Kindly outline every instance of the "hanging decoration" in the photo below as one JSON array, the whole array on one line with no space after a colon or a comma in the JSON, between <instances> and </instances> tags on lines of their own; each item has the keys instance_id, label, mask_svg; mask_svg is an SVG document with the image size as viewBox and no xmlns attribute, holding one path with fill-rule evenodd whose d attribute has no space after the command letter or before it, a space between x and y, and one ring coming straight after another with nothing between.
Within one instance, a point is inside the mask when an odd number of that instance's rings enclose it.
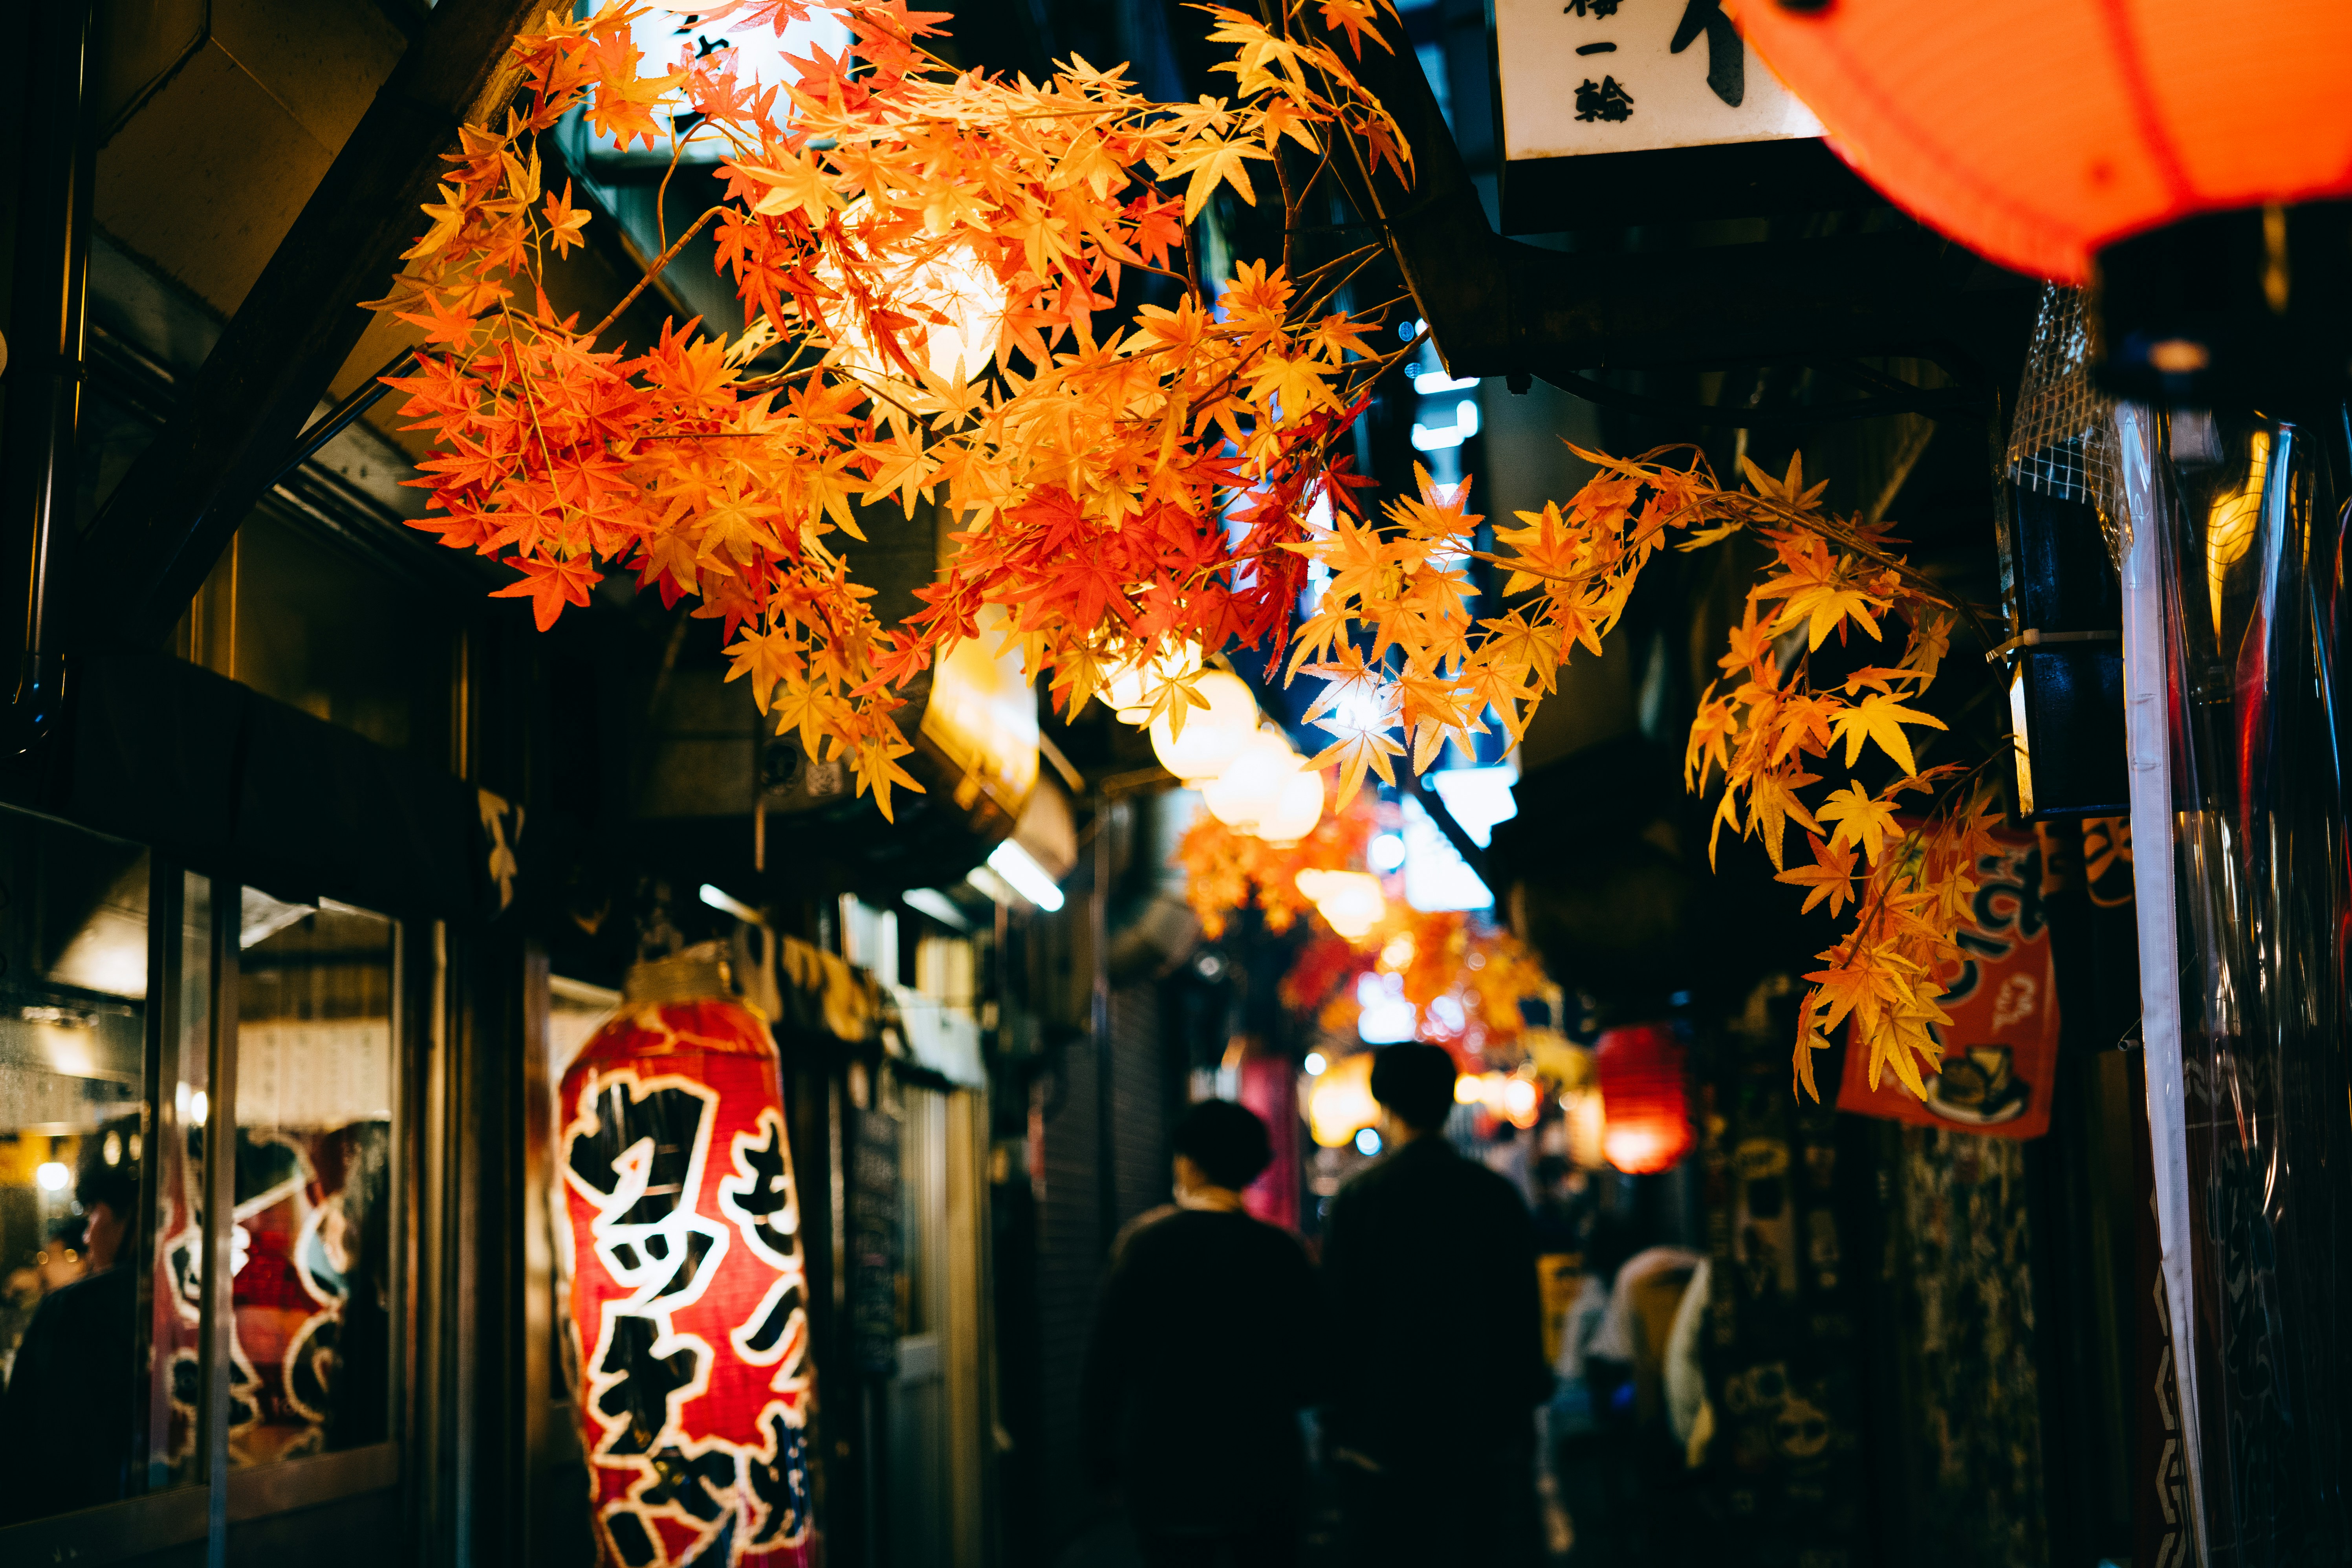
<instances>
[{"instance_id":1,"label":"hanging decoration","mask_svg":"<svg viewBox=\"0 0 2352 1568\"><path fill-rule=\"evenodd\" d=\"M1832 144L1866 178L1905 208L2001 265L2057 281L2085 282L2099 247L2198 213L2352 194L2352 105L2342 90L2343 62L2352 58L2352 10L2333 0L2271 0L2221 26L2214 6L2190 0L1995 0L1924 7L1909 0L1842 0L1829 5L1775 0L1733 0L1741 33L1825 125Z\"/></svg>"},{"instance_id":2,"label":"hanging decoration","mask_svg":"<svg viewBox=\"0 0 2352 1568\"><path fill-rule=\"evenodd\" d=\"M999 605L1027 668L1075 709L1118 670L1169 671L1122 697L1176 732L1196 702L1178 649L1283 645L1305 563L1276 547L1303 537L1307 510L1354 482L1331 449L1363 408L1370 380L1407 351L1372 348L1378 321L1333 309L1374 244L1295 275L1283 259L1202 280L1190 227L1221 188L1253 205L1284 140L1314 155L1344 140L1370 165L1410 174L1397 127L1290 0L1268 21L1212 5L1211 42L1232 48L1233 97L1163 105L1076 57L1040 83L957 69L924 47L945 16L893 0L834 5L854 40L839 56L814 47L797 82L779 89L739 79L732 48L644 62L631 35L646 6L613 3L583 18L551 11L513 46L528 88L502 126L470 127L398 286L376 306L425 334L416 373L391 380L438 450L422 465L433 512L420 526L521 574L501 595L529 598L543 630L615 568L721 624L730 658L760 709L819 758L845 757L887 816L905 773L899 690ZM746 313L738 331L670 323L656 342L629 346L557 311L541 284L545 258L580 245L589 215L544 183L536 138L577 107L598 134L653 149L687 122L698 142L724 143L725 198L680 234L652 271L708 226ZM961 549L905 625L882 627L852 574L859 506L921 501L940 501L961 521ZM706 28L784 31L814 0L725 0L699 16ZM1384 0L1320 0L1357 53L1393 12ZM1146 272L1181 282L1174 306L1142 304L1124 331L1102 315Z\"/></svg>"},{"instance_id":3,"label":"hanging decoration","mask_svg":"<svg viewBox=\"0 0 2352 1568\"><path fill-rule=\"evenodd\" d=\"M1361 797L1346 808L1324 816L1308 833L1291 842L1276 842L1229 826L1203 809L1180 841L1174 859L1187 876L1186 898L1210 941L1222 936L1234 912L1254 905L1261 910L1267 931L1282 934L1315 900L1301 885L1302 875L1314 887L1316 873L1341 873L1362 864L1366 846L1380 824L1380 807L1369 797Z\"/></svg>"},{"instance_id":4,"label":"hanging decoration","mask_svg":"<svg viewBox=\"0 0 2352 1568\"><path fill-rule=\"evenodd\" d=\"M576 1390L601 1563L614 1568L690 1562L798 1567L813 1561L809 1445L814 1394L803 1243L774 1044L760 1015L709 984L704 994L626 1005L584 1045L562 1079L557 1154L559 1257L569 1294Z\"/></svg>"},{"instance_id":5,"label":"hanging decoration","mask_svg":"<svg viewBox=\"0 0 2352 1568\"><path fill-rule=\"evenodd\" d=\"M1391 503L1387 529L1343 514L1299 551L1332 573L1320 609L1299 628L1289 668L1327 682L1307 716L1341 737L1311 764L1341 766L1343 801L1370 771L1393 783L1394 727L1410 739L1415 767L1425 766L1449 739L1468 747L1495 714L1517 742L1575 646L1597 655L1644 567L1675 533L1686 551L1747 533L1772 553L1717 664L1726 674L1702 694L1685 752L1685 782L1695 793L1723 781L1708 839L1711 862L1723 828L1760 842L1784 881L1808 889L1803 910L1855 910L1852 933L1820 954L1793 1057L1798 1086L1817 1097L1811 1058L1842 1026L1862 1047L1872 1084L1890 1071L1915 1097L1942 1053L1930 1027L1945 1022L1937 974L1960 957L1956 934L1969 918L1995 815L1990 760L1921 766L1911 731L1946 727L1917 705L1963 623L1989 647L1995 640L1898 554L1888 524L1828 516L1796 458L1779 480L1742 458L1746 489L1722 488L1697 456L1676 467L1672 447L1630 461L1574 448L1601 471L1572 498L1493 531L1500 553L1480 552L1467 482L1441 489L1421 472L1421 495ZM1809 657L1832 637L1884 645L1901 629L1900 654L1816 686ZM1474 555L1503 569L1506 595L1529 594L1520 608L1472 623L1465 561ZM1867 750L1895 764L1895 777L1876 790L1852 775ZM1788 867L1785 842L1791 825L1804 831L1813 864ZM1368 662L1358 634L1368 627L1394 664ZM1906 829L1895 810L1912 794L1929 803ZM1806 652L1784 669L1778 647L1800 635ZM1835 766L1850 782L1807 795Z\"/></svg>"},{"instance_id":6,"label":"hanging decoration","mask_svg":"<svg viewBox=\"0 0 2352 1568\"><path fill-rule=\"evenodd\" d=\"M1603 1117L1602 1149L1611 1165L1626 1173L1647 1174L1672 1169L1689 1151L1693 1143L1684 1048L1668 1025L1643 1024L1604 1030L1598 1042L1595 1059Z\"/></svg>"}]
</instances>

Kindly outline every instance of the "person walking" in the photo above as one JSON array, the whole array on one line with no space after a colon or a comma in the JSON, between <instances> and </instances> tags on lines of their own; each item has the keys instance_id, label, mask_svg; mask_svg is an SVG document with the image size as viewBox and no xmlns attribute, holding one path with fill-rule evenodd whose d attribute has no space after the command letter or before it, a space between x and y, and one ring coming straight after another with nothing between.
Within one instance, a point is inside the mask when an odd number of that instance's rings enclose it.
<instances>
[{"instance_id":1,"label":"person walking","mask_svg":"<svg viewBox=\"0 0 2352 1568\"><path fill-rule=\"evenodd\" d=\"M1464 1568L1532 1568L1541 1552L1534 1490L1535 1406L1549 1395L1531 1218L1511 1183L1458 1153L1441 1131L1454 1104L1455 1066L1443 1048L1416 1041L1381 1048L1370 1077L1371 1094L1383 1109L1386 1156L1351 1179L1332 1200L1323 1232L1323 1273L1334 1331L1333 1385L1325 1420L1326 1455L1339 1500L1342 1562L1354 1568L1444 1563Z\"/></svg>"},{"instance_id":2,"label":"person walking","mask_svg":"<svg viewBox=\"0 0 2352 1568\"><path fill-rule=\"evenodd\" d=\"M1318 1301L1311 1265L1296 1237L1245 1213L1240 1193L1272 1160L1267 1130L1254 1112L1226 1100L1194 1104L1174 1130L1175 1205L1144 1216L1122 1234L1114 1250L1082 1375L1082 1430L1097 1484L1120 1489L1147 1568L1289 1568L1297 1560L1305 1466L1297 1414L1317 1392L1312 1369Z\"/></svg>"}]
</instances>

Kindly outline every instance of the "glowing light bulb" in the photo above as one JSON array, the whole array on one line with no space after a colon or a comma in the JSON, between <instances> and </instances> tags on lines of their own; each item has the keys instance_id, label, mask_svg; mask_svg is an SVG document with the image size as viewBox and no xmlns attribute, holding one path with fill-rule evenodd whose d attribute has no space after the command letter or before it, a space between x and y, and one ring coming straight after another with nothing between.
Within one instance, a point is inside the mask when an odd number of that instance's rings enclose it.
<instances>
[{"instance_id":1,"label":"glowing light bulb","mask_svg":"<svg viewBox=\"0 0 2352 1568\"><path fill-rule=\"evenodd\" d=\"M1367 1127L1358 1131L1354 1140L1354 1144L1359 1152L1367 1157L1376 1156L1381 1152L1382 1141L1380 1134L1376 1130Z\"/></svg>"},{"instance_id":2,"label":"glowing light bulb","mask_svg":"<svg viewBox=\"0 0 2352 1568\"><path fill-rule=\"evenodd\" d=\"M1305 1071L1308 1076L1319 1076L1325 1071L1328 1065L1327 1058L1319 1052L1309 1052L1301 1063Z\"/></svg>"},{"instance_id":3,"label":"glowing light bulb","mask_svg":"<svg viewBox=\"0 0 2352 1568\"><path fill-rule=\"evenodd\" d=\"M1484 1096L1484 1087L1478 1076L1470 1074L1458 1075L1454 1087L1454 1100L1457 1104L1473 1105L1480 1103Z\"/></svg>"},{"instance_id":4,"label":"glowing light bulb","mask_svg":"<svg viewBox=\"0 0 2352 1568\"><path fill-rule=\"evenodd\" d=\"M37 1165L35 1173L35 1179L38 1186L47 1191L57 1192L64 1190L70 1181L70 1173L67 1166L58 1162L47 1162Z\"/></svg>"}]
</instances>

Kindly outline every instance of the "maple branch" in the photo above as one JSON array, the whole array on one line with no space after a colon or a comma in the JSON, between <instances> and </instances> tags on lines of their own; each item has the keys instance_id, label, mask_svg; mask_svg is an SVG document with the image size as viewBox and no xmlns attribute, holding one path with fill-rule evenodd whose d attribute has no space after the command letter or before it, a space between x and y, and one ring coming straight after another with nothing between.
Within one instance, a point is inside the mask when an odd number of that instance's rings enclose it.
<instances>
[{"instance_id":1,"label":"maple branch","mask_svg":"<svg viewBox=\"0 0 2352 1568\"><path fill-rule=\"evenodd\" d=\"M637 300L697 233L728 208L723 204L709 208L646 268L645 275L599 322L586 333L583 341L592 344Z\"/></svg>"}]
</instances>

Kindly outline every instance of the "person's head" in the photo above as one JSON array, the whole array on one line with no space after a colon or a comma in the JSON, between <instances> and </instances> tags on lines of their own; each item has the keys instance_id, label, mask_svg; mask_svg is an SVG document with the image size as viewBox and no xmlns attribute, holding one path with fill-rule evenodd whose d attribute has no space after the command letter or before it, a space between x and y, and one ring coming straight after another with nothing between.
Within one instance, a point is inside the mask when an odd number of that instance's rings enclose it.
<instances>
[{"instance_id":1,"label":"person's head","mask_svg":"<svg viewBox=\"0 0 2352 1568\"><path fill-rule=\"evenodd\" d=\"M1256 1178L1272 1161L1272 1150L1265 1125L1253 1111L1231 1101L1213 1100L1192 1105L1176 1125L1173 1141L1178 1185L1190 1190L1212 1187L1238 1192Z\"/></svg>"},{"instance_id":2,"label":"person's head","mask_svg":"<svg viewBox=\"0 0 2352 1568\"><path fill-rule=\"evenodd\" d=\"M110 1124L86 1139L77 1173L75 1195L84 1218L84 1249L92 1273L113 1267L137 1214L140 1187L137 1120L127 1119Z\"/></svg>"},{"instance_id":3,"label":"person's head","mask_svg":"<svg viewBox=\"0 0 2352 1568\"><path fill-rule=\"evenodd\" d=\"M1415 1136L1441 1131L1455 1102L1456 1067L1452 1057L1440 1047L1422 1042L1405 1042L1381 1047L1376 1054L1370 1078L1370 1092L1393 1121Z\"/></svg>"}]
</instances>

